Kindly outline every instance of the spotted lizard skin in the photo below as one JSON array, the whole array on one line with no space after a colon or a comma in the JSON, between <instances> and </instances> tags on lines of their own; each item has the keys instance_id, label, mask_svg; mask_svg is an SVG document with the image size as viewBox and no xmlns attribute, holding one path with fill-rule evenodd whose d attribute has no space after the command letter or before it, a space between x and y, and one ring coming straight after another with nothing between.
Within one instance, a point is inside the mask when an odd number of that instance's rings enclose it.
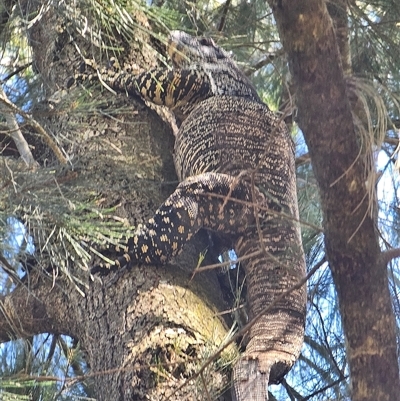
<instances>
[{"instance_id":1,"label":"spotted lizard skin","mask_svg":"<svg viewBox=\"0 0 400 401\"><path fill-rule=\"evenodd\" d=\"M174 159L180 183L173 194L163 203L149 222L139 226L134 236L129 239L127 252L116 260L114 265L97 266L92 269L93 273L107 274L112 270L140 263L153 264L165 263L180 252L185 244L199 229L203 228L232 236L236 253L240 257L252 254L256 255L242 262L246 273L248 312L250 320L277 297L305 276L305 265L299 228L295 173L294 145L284 123L262 102L246 76L241 72L227 53L208 38L196 38L179 31L172 31L167 49L173 65L172 70L162 69L147 72L137 77L122 73L110 83L114 90L133 96L139 94L148 101L169 107L176 115L181 125L176 137ZM303 340L305 313L306 291L304 287L290 293L263 316L248 332L246 348L233 370L233 398L238 401L265 401L268 397L268 384L279 382L298 358Z\"/></svg>"}]
</instances>

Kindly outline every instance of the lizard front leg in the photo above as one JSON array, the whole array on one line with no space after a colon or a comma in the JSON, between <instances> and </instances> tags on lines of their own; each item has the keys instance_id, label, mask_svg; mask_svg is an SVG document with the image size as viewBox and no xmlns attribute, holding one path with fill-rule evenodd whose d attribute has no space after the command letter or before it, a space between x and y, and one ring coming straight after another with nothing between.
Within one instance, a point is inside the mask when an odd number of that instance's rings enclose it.
<instances>
[{"instance_id":1,"label":"lizard front leg","mask_svg":"<svg viewBox=\"0 0 400 401\"><path fill-rule=\"evenodd\" d=\"M116 260L114 265L99 265L92 268L92 273L107 274L111 271L136 263L155 264L163 264L180 253L184 245L199 229L203 228L235 235L242 233L255 221L255 211L260 203L264 202L264 196L247 182L239 180L230 175L209 172L190 177L180 183L174 192L160 207L146 225L139 226L135 235L128 240L127 252Z\"/></svg>"},{"instance_id":2,"label":"lizard front leg","mask_svg":"<svg viewBox=\"0 0 400 401\"><path fill-rule=\"evenodd\" d=\"M201 70L193 68L177 69L170 70L163 68L150 70L137 76L122 72L108 83L115 91L128 94L131 98L139 95L145 100L160 106L166 106L172 111L182 120L186 118L195 105L211 96L212 96L212 89L207 75Z\"/></svg>"}]
</instances>

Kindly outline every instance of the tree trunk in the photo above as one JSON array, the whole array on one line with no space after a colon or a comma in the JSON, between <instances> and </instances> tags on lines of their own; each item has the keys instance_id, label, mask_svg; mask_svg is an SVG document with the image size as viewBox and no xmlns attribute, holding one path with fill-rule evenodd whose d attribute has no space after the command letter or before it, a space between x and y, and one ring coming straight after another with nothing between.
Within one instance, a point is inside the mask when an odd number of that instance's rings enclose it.
<instances>
[{"instance_id":1,"label":"tree trunk","mask_svg":"<svg viewBox=\"0 0 400 401\"><path fill-rule=\"evenodd\" d=\"M163 399L184 400L216 399L228 385L227 372L216 369L235 356L234 347L228 348L217 361L204 371L202 377L187 382L224 340L227 333L226 325L217 316L217 311L226 309L215 271L211 271L191 279L191 272L197 264L200 252L206 248L205 236L199 235L171 265L157 269L151 266L137 267L129 274L112 274L103 280L90 280L88 272L76 266L69 272L80 279L80 294L59 265L63 274L53 283L53 269L49 275L36 265L25 280L11 294L0 299L3 309L0 319L0 338L3 342L44 332L70 335L79 341L87 357L96 398L100 400L159 400ZM66 83L76 72L83 58L77 51L90 58L90 43L80 36L73 34L73 21L64 18L63 9L41 10L29 33L35 68L42 75L47 101L36 108L36 117L56 138L70 158L68 173L57 171L50 179L39 182L42 172L37 172L28 192L24 186L27 173L15 170L10 177L9 166L2 165L0 186L14 184L16 189L10 201L21 205L21 217L33 204L39 208L41 200L36 197L44 187L47 191L57 188L68 204L94 198L93 194L101 193L95 201L106 208L116 207L115 214L134 223L148 219L175 186L161 184L176 181L171 154L174 140L170 128L142 103L112 94L98 86L83 101L79 99L87 93L75 87L65 91ZM129 53L126 57L147 68L154 63L154 55L145 53L142 46L150 38L139 29L133 45L120 41ZM43 164L54 161L52 153L37 140L33 156ZM62 211L42 208L50 224ZM26 2L26 14L38 12L41 2ZM39 245L36 241L36 252L39 261L48 266L46 255L39 255ZM145 24L145 19L138 14L136 22ZM42 199L44 203L51 204L51 199ZM205 263L215 261L209 256ZM117 252L110 250L110 257Z\"/></svg>"},{"instance_id":2,"label":"tree trunk","mask_svg":"<svg viewBox=\"0 0 400 401\"><path fill-rule=\"evenodd\" d=\"M400 390L394 315L392 309L386 267L381 257L376 226L376 211L365 183L370 177L364 149L362 149L354 126L338 47L332 21L327 11L325 2L320 0L293 1L287 0L280 1L268 0L275 16L283 45L287 53L295 87L299 116L299 124L304 134L311 158L314 172L319 185L324 221L326 251L338 294L340 307L347 344L347 353L353 390L352 401L397 400Z\"/></svg>"}]
</instances>

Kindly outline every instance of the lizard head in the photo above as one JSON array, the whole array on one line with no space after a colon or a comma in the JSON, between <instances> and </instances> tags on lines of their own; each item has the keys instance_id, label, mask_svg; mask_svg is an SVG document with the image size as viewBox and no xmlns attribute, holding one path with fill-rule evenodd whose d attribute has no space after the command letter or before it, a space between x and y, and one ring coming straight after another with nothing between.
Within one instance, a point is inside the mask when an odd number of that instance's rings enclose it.
<instances>
[{"instance_id":1,"label":"lizard head","mask_svg":"<svg viewBox=\"0 0 400 401\"><path fill-rule=\"evenodd\" d=\"M211 95L222 96L220 95L247 97L252 100L261 101L255 89L250 81L236 65L234 61L227 52L215 44L211 38L203 37L194 37L182 31L171 31L167 47L167 51L172 61L173 67L177 69L197 70L202 72L202 80L208 83Z\"/></svg>"},{"instance_id":2,"label":"lizard head","mask_svg":"<svg viewBox=\"0 0 400 401\"><path fill-rule=\"evenodd\" d=\"M171 31L168 43L167 50L174 66L175 67L183 67L195 63L208 63L212 64L217 63L233 63L233 62L227 53L221 48L217 46L211 38L203 37L194 37L184 32L175 30L176 31Z\"/></svg>"}]
</instances>

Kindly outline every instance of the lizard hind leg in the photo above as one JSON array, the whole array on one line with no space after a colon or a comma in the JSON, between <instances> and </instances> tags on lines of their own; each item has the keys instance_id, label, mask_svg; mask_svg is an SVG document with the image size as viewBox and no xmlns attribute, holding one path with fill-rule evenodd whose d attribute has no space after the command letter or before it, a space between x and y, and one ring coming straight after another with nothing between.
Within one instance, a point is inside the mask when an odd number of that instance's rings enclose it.
<instances>
[{"instance_id":1,"label":"lizard hind leg","mask_svg":"<svg viewBox=\"0 0 400 401\"><path fill-rule=\"evenodd\" d=\"M114 261L114 265L99 265L94 267L91 272L106 275L111 271L134 264L163 264L180 253L185 243L202 228L233 235L243 233L249 225L254 224L255 209L253 204L262 202L263 196L257 189L252 189L250 183L226 174L210 172L190 177L180 183L174 192L160 207L146 225L139 225L135 235L129 239L127 252Z\"/></svg>"}]
</instances>

